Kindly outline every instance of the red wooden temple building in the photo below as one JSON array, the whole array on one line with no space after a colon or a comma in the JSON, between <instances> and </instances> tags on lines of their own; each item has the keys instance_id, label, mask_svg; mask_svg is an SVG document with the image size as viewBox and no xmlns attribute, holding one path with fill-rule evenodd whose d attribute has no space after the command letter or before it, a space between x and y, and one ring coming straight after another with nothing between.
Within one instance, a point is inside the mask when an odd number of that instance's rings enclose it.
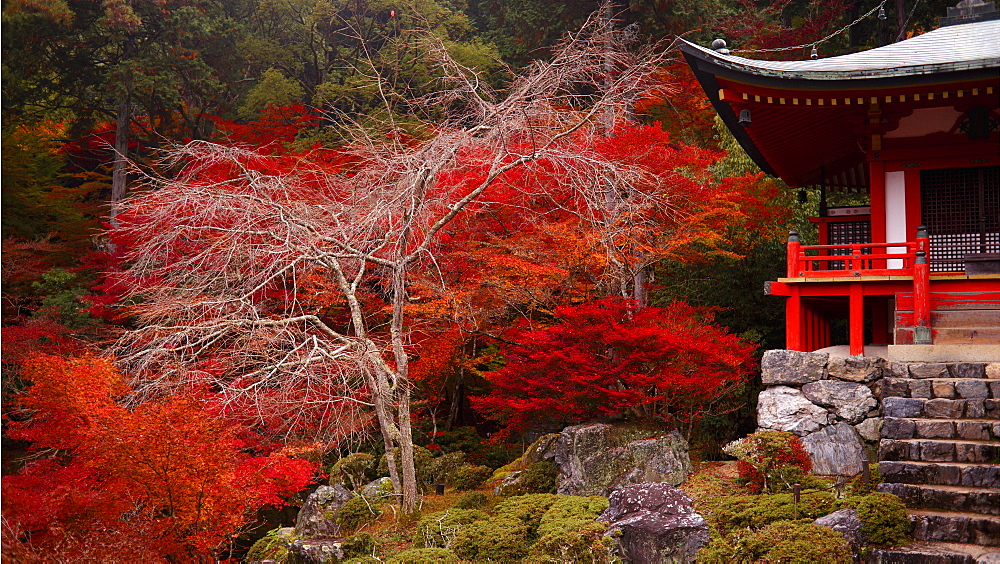
<instances>
[{"instance_id":1,"label":"red wooden temple building","mask_svg":"<svg viewBox=\"0 0 1000 564\"><path fill-rule=\"evenodd\" d=\"M818 226L818 245L804 245L794 231L788 241L787 276L769 284L768 293L786 298L786 348L811 352L831 345L830 320L847 317L851 355L862 355L867 343L892 345L923 344L1000 345L1000 19L991 4L965 0L933 31L886 46L847 55L798 61L764 61L733 56L718 39L711 50L682 41L681 50L723 120L758 167L794 187L820 188L822 195L819 217L810 219ZM825 193L838 190L855 191L870 196L867 207L826 208Z\"/></svg>"}]
</instances>

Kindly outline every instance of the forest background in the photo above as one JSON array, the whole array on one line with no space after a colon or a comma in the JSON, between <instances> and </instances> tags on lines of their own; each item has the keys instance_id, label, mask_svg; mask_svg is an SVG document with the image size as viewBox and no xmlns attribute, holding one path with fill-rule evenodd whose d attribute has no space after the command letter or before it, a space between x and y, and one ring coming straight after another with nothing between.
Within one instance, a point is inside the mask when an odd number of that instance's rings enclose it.
<instances>
[{"instance_id":1,"label":"forest background","mask_svg":"<svg viewBox=\"0 0 1000 564\"><path fill-rule=\"evenodd\" d=\"M932 29L945 3L882 2L887 18L876 18L871 0L574 2L481 0L347 1L282 0L11 0L3 11L3 255L4 549L50 554L128 552L156 557L222 556L263 507L287 504L327 465L358 449L387 455L395 487L413 509L412 444L440 453L458 450L493 468L508 461L530 437L582 420L654 419L682 430L705 458L752 426L755 354L784 346L782 304L762 295L763 282L781 276L787 229L806 233L819 199L815 190L791 190L761 175L724 130L671 43L677 35L704 45L719 37L749 57L806 58L815 42L822 57L855 51ZM364 230L329 229L364 199L381 202L348 222ZM547 134L549 152L524 149Z\"/></svg>"}]
</instances>

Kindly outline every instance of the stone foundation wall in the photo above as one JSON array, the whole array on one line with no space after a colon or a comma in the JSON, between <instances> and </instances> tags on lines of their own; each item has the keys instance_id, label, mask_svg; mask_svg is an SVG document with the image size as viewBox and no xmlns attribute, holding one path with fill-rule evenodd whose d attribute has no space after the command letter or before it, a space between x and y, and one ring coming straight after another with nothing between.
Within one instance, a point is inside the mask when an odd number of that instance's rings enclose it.
<instances>
[{"instance_id":1,"label":"stone foundation wall","mask_svg":"<svg viewBox=\"0 0 1000 564\"><path fill-rule=\"evenodd\" d=\"M892 419L902 417L901 412L929 403L932 408L941 409L954 408L959 401L967 410L971 402L976 410L986 399L1000 397L1000 363L898 363L870 357L831 357L826 353L807 353L785 350L766 351L762 361L762 378L766 388L760 393L757 410L758 428L788 431L800 436L813 461L813 471L818 474L851 476L860 472L869 459L866 451L874 449L882 435L883 415ZM963 378L962 383L937 380L942 378Z\"/></svg>"}]
</instances>

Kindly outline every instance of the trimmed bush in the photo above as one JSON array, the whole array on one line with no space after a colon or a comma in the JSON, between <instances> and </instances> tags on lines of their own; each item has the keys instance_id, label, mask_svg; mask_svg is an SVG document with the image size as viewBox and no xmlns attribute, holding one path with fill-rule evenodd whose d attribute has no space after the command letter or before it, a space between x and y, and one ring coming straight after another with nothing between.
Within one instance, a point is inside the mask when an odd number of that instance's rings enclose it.
<instances>
[{"instance_id":1,"label":"trimmed bush","mask_svg":"<svg viewBox=\"0 0 1000 564\"><path fill-rule=\"evenodd\" d=\"M750 562L762 560L768 562L780 562L784 564L812 564L818 562L833 564L851 564L853 560L852 552L847 542L841 534L830 529L809 523L796 523L779 521L770 524L755 533L742 538L737 544L736 560Z\"/></svg>"},{"instance_id":2,"label":"trimmed bush","mask_svg":"<svg viewBox=\"0 0 1000 564\"><path fill-rule=\"evenodd\" d=\"M768 495L724 496L710 502L710 519L723 535L733 530L746 528L759 529L777 521L789 521L796 518L792 493ZM817 518L833 512L838 508L835 497L827 492L815 492L802 495L798 504L798 519L804 522L811 522Z\"/></svg>"},{"instance_id":3,"label":"trimmed bush","mask_svg":"<svg viewBox=\"0 0 1000 564\"><path fill-rule=\"evenodd\" d=\"M483 561L491 560L505 562L514 562L519 561L525 557L531 543L528 539L528 527L520 519L509 517L495 517L491 519L476 521L463 528L451 547L459 557L466 560Z\"/></svg>"},{"instance_id":4,"label":"trimmed bush","mask_svg":"<svg viewBox=\"0 0 1000 564\"><path fill-rule=\"evenodd\" d=\"M558 501L567 496L559 496L555 494L530 494L510 498L498 504L494 510L494 515L499 518L511 518L519 520L527 527L528 535L534 537L545 513Z\"/></svg>"},{"instance_id":5,"label":"trimmed bush","mask_svg":"<svg viewBox=\"0 0 1000 564\"><path fill-rule=\"evenodd\" d=\"M347 538L342 543L341 547L346 557L350 559L355 558L371 558L376 546L376 541L372 534L362 532Z\"/></svg>"},{"instance_id":6,"label":"trimmed bush","mask_svg":"<svg viewBox=\"0 0 1000 564\"><path fill-rule=\"evenodd\" d=\"M611 553L612 539L604 536L608 528L607 524L591 521L576 528L561 530L556 530L542 535L536 543L532 545L525 562L532 563L570 562L575 563L604 563L621 562Z\"/></svg>"},{"instance_id":7,"label":"trimmed bush","mask_svg":"<svg viewBox=\"0 0 1000 564\"><path fill-rule=\"evenodd\" d=\"M471 491L461 494L453 506L458 509L480 509L488 507L490 503L489 497L485 492L477 491Z\"/></svg>"},{"instance_id":8,"label":"trimmed bush","mask_svg":"<svg viewBox=\"0 0 1000 564\"><path fill-rule=\"evenodd\" d=\"M467 464L463 464L456 469L450 476L450 482L457 490L464 491L476 489L484 483L492 474L492 470L486 466Z\"/></svg>"},{"instance_id":9,"label":"trimmed bush","mask_svg":"<svg viewBox=\"0 0 1000 564\"><path fill-rule=\"evenodd\" d=\"M433 513L422 517L417 525L414 541L424 548L446 548L450 547L461 530L465 526L478 520L483 520L489 517L485 512L471 509L450 509L445 511Z\"/></svg>"},{"instance_id":10,"label":"trimmed bush","mask_svg":"<svg viewBox=\"0 0 1000 564\"><path fill-rule=\"evenodd\" d=\"M738 459L737 466L741 478L753 492L772 492L786 490L794 483L801 483L804 477L811 470L811 461L799 438L792 433L768 430L756 432L746 437L728 444L722 448L724 452Z\"/></svg>"},{"instance_id":11,"label":"trimmed bush","mask_svg":"<svg viewBox=\"0 0 1000 564\"><path fill-rule=\"evenodd\" d=\"M367 500L362 496L357 496L347 501L340 509L336 518L336 522L345 530L354 530L365 524L375 521L381 514L381 510Z\"/></svg>"},{"instance_id":12,"label":"trimmed bush","mask_svg":"<svg viewBox=\"0 0 1000 564\"><path fill-rule=\"evenodd\" d=\"M442 548L417 548L404 551L389 558L387 562L398 564L420 564L428 562L441 563L458 563L459 559L453 551Z\"/></svg>"},{"instance_id":13,"label":"trimmed bush","mask_svg":"<svg viewBox=\"0 0 1000 564\"><path fill-rule=\"evenodd\" d=\"M557 467L554 463L542 461L531 464L521 471L516 482L502 488L501 495L506 496L517 496L529 494L554 494L556 490Z\"/></svg>"},{"instance_id":14,"label":"trimmed bush","mask_svg":"<svg viewBox=\"0 0 1000 564\"><path fill-rule=\"evenodd\" d=\"M353 491L364 487L369 482L368 475L375 467L375 457L367 453L353 453L338 460L330 469L329 483L331 486L339 484Z\"/></svg>"},{"instance_id":15,"label":"trimmed bush","mask_svg":"<svg viewBox=\"0 0 1000 564\"><path fill-rule=\"evenodd\" d=\"M905 506L901 500L893 494L877 492L861 496L848 497L840 501L840 506L853 508L857 510L859 519L863 522L862 531L870 544L878 545L895 546L906 544L912 540L910 536L912 524L907 515Z\"/></svg>"}]
</instances>

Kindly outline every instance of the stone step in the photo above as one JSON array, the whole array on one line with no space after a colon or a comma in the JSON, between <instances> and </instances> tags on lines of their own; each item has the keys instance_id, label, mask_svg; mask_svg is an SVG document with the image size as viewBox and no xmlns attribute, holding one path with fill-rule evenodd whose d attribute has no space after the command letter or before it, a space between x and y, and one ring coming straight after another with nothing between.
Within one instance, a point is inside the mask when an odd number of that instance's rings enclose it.
<instances>
[{"instance_id":1,"label":"stone step","mask_svg":"<svg viewBox=\"0 0 1000 564\"><path fill-rule=\"evenodd\" d=\"M958 462L971 463L984 463L991 464L1000 462L1000 441L980 440L976 441L945 439L882 439L879 444L879 460L886 461ZM921 420L918 424L929 422Z\"/></svg>"},{"instance_id":2,"label":"stone step","mask_svg":"<svg viewBox=\"0 0 1000 564\"><path fill-rule=\"evenodd\" d=\"M953 438L959 440L1000 440L1000 421L987 419L954 419L890 418L883 418L880 429L881 437L887 439L940 438Z\"/></svg>"},{"instance_id":3,"label":"stone step","mask_svg":"<svg viewBox=\"0 0 1000 564\"><path fill-rule=\"evenodd\" d=\"M996 379L968 378L928 378L924 379L910 378L896 378L888 377L881 381L881 397L917 398L930 399L936 398L949 399L972 399L995 398L1000 397L1000 380Z\"/></svg>"},{"instance_id":4,"label":"stone step","mask_svg":"<svg viewBox=\"0 0 1000 564\"><path fill-rule=\"evenodd\" d=\"M880 461L878 469L884 483L900 483L922 485L944 485L995 488L1000 487L1000 465L995 464L967 463L953 462L949 463L941 463L906 461Z\"/></svg>"},{"instance_id":5,"label":"stone step","mask_svg":"<svg viewBox=\"0 0 1000 564\"><path fill-rule=\"evenodd\" d=\"M947 399L939 398L935 399L892 397L885 397L882 402L882 410L885 417L899 418L958 419L966 418L971 419L983 419L1000 420L1000 399L989 398L981 399Z\"/></svg>"},{"instance_id":6,"label":"stone step","mask_svg":"<svg viewBox=\"0 0 1000 564\"><path fill-rule=\"evenodd\" d=\"M1000 517L982 515L971 513L925 510L910 510L910 518L913 523L913 537L919 540L964 543L986 546L1000 546Z\"/></svg>"},{"instance_id":7,"label":"stone step","mask_svg":"<svg viewBox=\"0 0 1000 564\"><path fill-rule=\"evenodd\" d=\"M1000 515L1000 488L984 488L938 485L927 485L888 483L882 483L877 486L876 491L890 493L899 497L903 500L907 507L915 509L942 509L989 515Z\"/></svg>"},{"instance_id":8,"label":"stone step","mask_svg":"<svg viewBox=\"0 0 1000 564\"><path fill-rule=\"evenodd\" d=\"M989 547L960 543L949 543L929 541L919 541L903 547L873 550L867 561L870 564L993 564L1000 563L1000 551Z\"/></svg>"}]
</instances>

